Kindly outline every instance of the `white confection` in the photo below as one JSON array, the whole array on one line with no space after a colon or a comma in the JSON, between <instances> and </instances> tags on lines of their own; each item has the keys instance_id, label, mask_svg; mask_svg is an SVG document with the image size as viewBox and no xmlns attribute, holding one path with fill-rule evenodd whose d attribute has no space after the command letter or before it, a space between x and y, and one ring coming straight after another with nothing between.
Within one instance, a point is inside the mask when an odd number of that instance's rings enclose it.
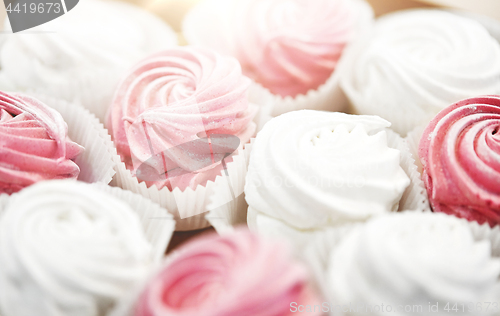
<instances>
[{"instance_id":1,"label":"white confection","mask_svg":"<svg viewBox=\"0 0 500 316\"><path fill-rule=\"evenodd\" d=\"M331 256L326 280L330 291L330 300L340 305L354 302L359 306L378 306L378 311L366 311L362 309L351 315L448 315L452 314L469 315L490 315L499 310L492 305L486 313L487 302L498 301L498 279L500 275L500 259L491 257L491 246L489 241L475 241L467 223L454 217L439 213L416 213L408 212L394 214L378 218L354 230L343 239ZM398 310L398 306L408 307L421 306L422 312L410 311ZM460 308L456 311L451 310L456 302ZM438 308L429 311L429 304ZM382 303L385 307L385 313L380 308ZM476 308L480 302L483 310ZM449 311L444 310L449 302ZM393 312L388 312L389 305Z\"/></svg>"},{"instance_id":2,"label":"white confection","mask_svg":"<svg viewBox=\"0 0 500 316\"><path fill-rule=\"evenodd\" d=\"M387 133L383 130L391 124L376 116L356 116L339 113L304 110L284 114L270 121L258 135L253 145L245 188L246 199L251 209L263 214L283 221L290 226L301 229L313 229L366 220L372 216L383 214L397 209L399 200L410 181L400 165L400 151L387 146Z\"/></svg>"},{"instance_id":3,"label":"white confection","mask_svg":"<svg viewBox=\"0 0 500 316\"><path fill-rule=\"evenodd\" d=\"M350 52L348 65L342 76L341 85L359 114L378 115L390 121L394 130L404 136L418 125L425 124L443 108L465 98L486 94L500 94L500 44L476 21L438 10L413 10L405 12L391 14L378 20L372 33L357 41Z\"/></svg>"},{"instance_id":4,"label":"white confection","mask_svg":"<svg viewBox=\"0 0 500 316\"><path fill-rule=\"evenodd\" d=\"M38 183L12 196L9 200L0 221L0 309L4 316L97 316L104 315L128 291L145 277L151 263L151 246L146 239L138 216L127 204L88 185L74 181L65 181L58 180Z\"/></svg>"},{"instance_id":5,"label":"white confection","mask_svg":"<svg viewBox=\"0 0 500 316\"><path fill-rule=\"evenodd\" d=\"M172 29L158 18L140 8L119 1L84 0L79 2L77 6L66 14L54 20L31 29L15 34L5 33L0 36L0 89L22 91L34 90L71 101L78 99L101 119L103 119L121 75L141 59L151 54L177 45L176 35ZM9 21L6 21L6 28L10 29Z\"/></svg>"}]
</instances>

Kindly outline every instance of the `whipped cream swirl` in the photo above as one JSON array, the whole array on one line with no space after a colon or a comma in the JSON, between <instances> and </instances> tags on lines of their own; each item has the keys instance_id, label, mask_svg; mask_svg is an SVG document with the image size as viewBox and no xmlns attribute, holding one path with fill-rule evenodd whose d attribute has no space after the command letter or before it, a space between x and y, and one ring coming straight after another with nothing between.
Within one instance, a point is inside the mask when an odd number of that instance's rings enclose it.
<instances>
[{"instance_id":1,"label":"whipped cream swirl","mask_svg":"<svg viewBox=\"0 0 500 316\"><path fill-rule=\"evenodd\" d=\"M25 187L42 180L71 178L76 180L81 170L72 160L82 152L84 148L70 140L67 136L67 126L60 114L34 98L24 95L0 92L0 193L10 194L18 191Z\"/></svg>"},{"instance_id":2,"label":"whipped cream swirl","mask_svg":"<svg viewBox=\"0 0 500 316\"><path fill-rule=\"evenodd\" d=\"M303 110L284 114L268 122L257 136L252 148L245 188L246 199L250 207L256 211L281 220L294 227L304 229L325 227L355 221L364 220L374 215L386 213L397 209L399 200L410 181L400 165L400 151L387 146L387 134L383 129L391 125L386 121L376 116L357 116L338 113Z\"/></svg>"},{"instance_id":3,"label":"whipped cream swirl","mask_svg":"<svg viewBox=\"0 0 500 316\"><path fill-rule=\"evenodd\" d=\"M0 43L0 87L5 90L26 91L36 90L42 93L65 99L70 102L76 99L81 102L102 120L111 101L114 90L119 81L123 71L147 55L176 45L177 39L172 29L158 18L144 10L120 1L85 0L79 2L77 6L68 13L40 26L18 34L4 34ZM6 29L11 28L7 20Z\"/></svg>"},{"instance_id":4,"label":"whipped cream swirl","mask_svg":"<svg viewBox=\"0 0 500 316\"><path fill-rule=\"evenodd\" d=\"M293 260L286 245L268 240L244 230L239 230L224 236L210 235L190 243L174 254L159 273L152 278L136 304L134 316L158 316L165 315L200 316L259 316L292 315L290 304L295 301L298 305L319 304L319 298L310 286L308 273L304 266ZM321 315L317 312L310 315Z\"/></svg>"},{"instance_id":5,"label":"whipped cream swirl","mask_svg":"<svg viewBox=\"0 0 500 316\"><path fill-rule=\"evenodd\" d=\"M434 211L452 214L481 224L488 223L492 226L500 225L500 96L484 96L464 100L450 106L439 113L427 127L422 136L419 147L419 154L423 167L423 179L427 189L431 205Z\"/></svg>"},{"instance_id":6,"label":"whipped cream swirl","mask_svg":"<svg viewBox=\"0 0 500 316\"><path fill-rule=\"evenodd\" d=\"M405 12L391 14L378 20L372 33L356 42L351 54L348 70L342 78L342 86L358 112L362 114L373 114L378 115L390 121L394 130L404 135L418 125L426 123L443 108L464 98L485 94L500 94L500 45L478 22L446 12L437 10L414 10Z\"/></svg>"},{"instance_id":7,"label":"whipped cream swirl","mask_svg":"<svg viewBox=\"0 0 500 316\"><path fill-rule=\"evenodd\" d=\"M300 94L305 94L310 90L314 90L327 81L335 69L346 44L353 39L356 34L360 18L366 11L371 17L371 10L367 4L362 1L338 0L316 0L312 2L307 0L242 0L238 1L214 0L202 2L186 19L185 26L188 42L204 45L235 56L241 63L244 73L274 94L294 97Z\"/></svg>"},{"instance_id":8,"label":"whipped cream swirl","mask_svg":"<svg viewBox=\"0 0 500 316\"><path fill-rule=\"evenodd\" d=\"M221 172L221 162L215 162L199 170L194 170L196 165L202 165L203 157L197 152L201 149L184 146L186 150L177 150L183 145L214 134L225 135L233 135L239 138L241 144L247 143L255 131L255 125L252 121L257 109L255 105L249 103L246 95L251 81L241 74L241 69L236 59L223 56L209 50L190 47L184 47L169 50L153 55L139 63L122 82L115 96L108 121L108 125L120 155L128 168L134 171L146 162L165 176L165 180L148 181L148 185L154 184L159 188L166 186L170 189L177 187L184 189L188 187L194 188L198 185L214 179Z\"/></svg>"},{"instance_id":9,"label":"whipped cream swirl","mask_svg":"<svg viewBox=\"0 0 500 316\"><path fill-rule=\"evenodd\" d=\"M444 308L448 302L451 309L456 304L465 306L465 312L461 306L458 312L462 315L494 315L494 309L476 309L476 304L494 300L500 274L500 259L491 257L491 246L489 241L475 241L467 223L451 216L434 213L411 213L405 212L382 217L369 222L346 236L332 254L327 276L333 301L340 305L355 302L359 305L380 307L378 311L360 311L352 315L416 315L450 315ZM439 310L429 311L429 306L439 304ZM421 305L420 313L413 309ZM411 305L412 311L403 310ZM474 302L474 308L470 309L470 302ZM380 308L382 303L385 307L384 312Z\"/></svg>"},{"instance_id":10,"label":"whipped cream swirl","mask_svg":"<svg viewBox=\"0 0 500 316\"><path fill-rule=\"evenodd\" d=\"M10 199L0 221L0 308L5 315L74 316L100 316L105 314L129 289L146 276L151 256L151 247L144 234L139 217L132 211L128 205L113 197L82 183L68 180L62 181L44 181L24 190Z\"/></svg>"}]
</instances>

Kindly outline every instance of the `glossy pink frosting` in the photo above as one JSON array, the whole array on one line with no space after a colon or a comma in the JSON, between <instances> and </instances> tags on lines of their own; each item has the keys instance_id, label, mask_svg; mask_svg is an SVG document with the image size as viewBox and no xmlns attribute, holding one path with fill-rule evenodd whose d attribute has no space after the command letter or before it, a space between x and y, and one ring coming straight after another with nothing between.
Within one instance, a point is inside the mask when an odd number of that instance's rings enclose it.
<instances>
[{"instance_id":1,"label":"glossy pink frosting","mask_svg":"<svg viewBox=\"0 0 500 316\"><path fill-rule=\"evenodd\" d=\"M292 260L286 245L269 241L242 229L224 236L212 235L199 238L183 247L168 260L165 267L151 280L137 302L134 316L201 316L272 316L291 315L290 304L295 301L298 305L320 304L318 297L309 284L307 270L300 264ZM307 313L311 315L320 315L320 313Z\"/></svg>"},{"instance_id":2,"label":"glossy pink frosting","mask_svg":"<svg viewBox=\"0 0 500 316\"><path fill-rule=\"evenodd\" d=\"M236 34L234 35L236 55L241 64L245 74L269 90L274 94L294 97L299 94L305 94L310 90L315 90L327 80L335 69L346 44L354 35L356 19L354 6L345 0L254 0L248 2L241 24L241 29L235 28Z\"/></svg>"},{"instance_id":3,"label":"glossy pink frosting","mask_svg":"<svg viewBox=\"0 0 500 316\"><path fill-rule=\"evenodd\" d=\"M60 114L34 98L23 95L0 92L0 193L11 194L39 181L53 179L76 179L80 171L79 167L72 160L82 152L83 148L67 138L67 126Z\"/></svg>"},{"instance_id":4,"label":"glossy pink frosting","mask_svg":"<svg viewBox=\"0 0 500 316\"><path fill-rule=\"evenodd\" d=\"M419 154L423 167L423 179L427 189L431 205L434 211L452 214L470 221L476 221L481 224L488 222L491 227L500 224L500 96L482 96L463 100L444 109L432 120L423 133L419 147Z\"/></svg>"},{"instance_id":5,"label":"glossy pink frosting","mask_svg":"<svg viewBox=\"0 0 500 316\"><path fill-rule=\"evenodd\" d=\"M255 132L255 125L252 121L257 109L255 105L249 103L247 97L250 80L242 75L240 66L236 59L223 56L206 49L190 47L178 47L150 56L138 64L124 79L117 90L109 115L107 124L120 155L129 170L133 172L143 163L147 161L156 168L170 173L165 180L147 181L148 187L154 184L159 188L166 186L170 189L177 187L182 190L188 187L195 188L199 184L203 185L209 180L213 180L221 171L222 167L220 161L198 171L181 174L178 170L193 170L192 166L198 163L195 151L186 153L164 152L183 144L214 134L226 134L238 136L241 144L248 142ZM162 157L150 159L154 155Z\"/></svg>"}]
</instances>

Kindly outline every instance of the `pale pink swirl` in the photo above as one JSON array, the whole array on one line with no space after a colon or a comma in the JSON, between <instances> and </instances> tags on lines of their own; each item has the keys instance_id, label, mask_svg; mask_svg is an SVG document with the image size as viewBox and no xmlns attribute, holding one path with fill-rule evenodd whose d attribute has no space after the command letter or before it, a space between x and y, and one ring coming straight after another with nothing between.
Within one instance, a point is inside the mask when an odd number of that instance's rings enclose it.
<instances>
[{"instance_id":1,"label":"pale pink swirl","mask_svg":"<svg viewBox=\"0 0 500 316\"><path fill-rule=\"evenodd\" d=\"M247 143L255 131L255 124L251 121L256 112L256 106L248 102L247 96L250 80L242 75L240 66L235 58L223 56L209 50L190 47L180 47L155 54L139 63L122 82L115 96L108 120L108 126L119 153L128 168L133 171L146 162L158 170L164 169L166 179L147 182L148 186L155 184L159 188L166 186L170 189L177 187L184 189L188 187L194 188L198 185L214 179L221 170L221 163L217 162L196 172L191 172L200 162L194 147L191 151L177 152L173 149L213 134L236 135L242 144Z\"/></svg>"},{"instance_id":2,"label":"pale pink swirl","mask_svg":"<svg viewBox=\"0 0 500 316\"><path fill-rule=\"evenodd\" d=\"M442 110L431 122L427 127L422 136L419 147L419 155L424 168L423 179L427 189L433 211L452 214L470 221L476 221L481 224L488 223L492 226L500 225L500 96L481 96L460 101Z\"/></svg>"},{"instance_id":3,"label":"pale pink swirl","mask_svg":"<svg viewBox=\"0 0 500 316\"><path fill-rule=\"evenodd\" d=\"M236 55L241 64L245 74L275 94L294 97L299 94L305 94L310 90L316 89L330 77L335 69L346 44L353 38L356 26L357 7L345 0L251 0L242 10L244 14L240 22L240 28L236 27L234 36Z\"/></svg>"},{"instance_id":4,"label":"pale pink swirl","mask_svg":"<svg viewBox=\"0 0 500 316\"><path fill-rule=\"evenodd\" d=\"M70 140L67 136L67 126L60 114L34 98L24 95L0 92L0 193L11 194L39 181L53 179L76 179L80 171L78 165L72 160L82 152L84 148Z\"/></svg>"},{"instance_id":5,"label":"pale pink swirl","mask_svg":"<svg viewBox=\"0 0 500 316\"><path fill-rule=\"evenodd\" d=\"M160 272L152 278L136 304L135 316L160 316L164 315L177 316L273 316L292 315L290 304L294 302L298 305L320 304L319 298L308 282L308 273L304 266L292 260L286 245L269 241L246 230L241 229L224 236L212 235L203 237L189 244L176 253ZM321 315L320 311L307 315Z\"/></svg>"}]
</instances>

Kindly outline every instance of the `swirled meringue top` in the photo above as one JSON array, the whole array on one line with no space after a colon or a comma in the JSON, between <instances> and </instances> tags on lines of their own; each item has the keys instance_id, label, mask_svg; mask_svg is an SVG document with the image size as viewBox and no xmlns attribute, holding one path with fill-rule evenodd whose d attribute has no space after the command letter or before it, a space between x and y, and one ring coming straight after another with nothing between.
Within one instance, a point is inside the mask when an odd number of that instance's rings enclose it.
<instances>
[{"instance_id":1,"label":"swirled meringue top","mask_svg":"<svg viewBox=\"0 0 500 316\"><path fill-rule=\"evenodd\" d=\"M24 95L0 92L0 193L10 194L30 185L42 180L71 178L76 180L81 170L72 160L85 149L72 141L67 136L67 126L60 114L34 98Z\"/></svg>"},{"instance_id":2,"label":"swirled meringue top","mask_svg":"<svg viewBox=\"0 0 500 316\"><path fill-rule=\"evenodd\" d=\"M414 315L415 311L408 312L403 309L397 309L398 306L421 306L423 314L449 315L444 309L445 305L476 303L493 298L500 271L500 259L491 257L491 246L489 241L475 241L468 224L448 215L433 213L411 213L405 212L381 217L369 222L346 236L332 254L327 276L333 299L340 305L354 302L368 306L380 305L391 306L393 315ZM464 314L460 308L460 315L488 315L493 314L492 310L488 313L479 310L466 308ZM355 315L386 315L388 310L382 311L361 313ZM439 302L439 311L429 312L429 302L432 306Z\"/></svg>"},{"instance_id":3,"label":"swirled meringue top","mask_svg":"<svg viewBox=\"0 0 500 316\"><path fill-rule=\"evenodd\" d=\"M0 43L0 87L6 90L38 90L43 93L73 101L76 97L91 110L98 109L98 115L101 120L107 109L100 109L92 103L98 102L101 107L107 107L111 101L112 95L124 70L131 66L145 56L163 49L175 46L177 42L176 35L171 28L155 16L140 8L118 1L85 0L80 2L68 13L40 26L31 29L25 33L4 35ZM10 29L10 24L6 23L6 29Z\"/></svg>"},{"instance_id":4,"label":"swirled meringue top","mask_svg":"<svg viewBox=\"0 0 500 316\"><path fill-rule=\"evenodd\" d=\"M5 315L20 315L61 316L65 315L98 316L102 315L135 284L145 277L149 267L151 246L146 240L139 218L128 205L81 182L67 181L45 181L24 190L10 199L0 222L0 283L2 290L0 294L0 306Z\"/></svg>"},{"instance_id":5,"label":"swirled meringue top","mask_svg":"<svg viewBox=\"0 0 500 316\"><path fill-rule=\"evenodd\" d=\"M180 145L214 134L236 135L242 144L247 143L255 131L255 124L251 121L256 112L256 106L248 103L247 92L251 81L241 74L241 69L236 59L223 56L209 50L191 47L183 47L169 50L153 55L139 63L122 82L116 93L108 119L108 125L120 155L128 168L134 170L153 156L163 152L160 160L150 163L168 171L166 180L153 181L159 188L167 186L171 189L175 187L182 189L189 187L193 188L215 178L221 171L221 163L216 163L195 172L190 172L177 176L179 170L191 170L199 161L193 150L183 154L178 154L168 150Z\"/></svg>"},{"instance_id":6,"label":"swirled meringue top","mask_svg":"<svg viewBox=\"0 0 500 316\"><path fill-rule=\"evenodd\" d=\"M378 115L390 121L395 131L404 135L418 125L426 123L443 108L462 99L483 94L500 94L500 45L478 22L446 12L437 10L413 10L391 14L378 20L372 34L356 42L352 52L349 72L345 72L341 84L359 113Z\"/></svg>"},{"instance_id":7,"label":"swirled meringue top","mask_svg":"<svg viewBox=\"0 0 500 316\"><path fill-rule=\"evenodd\" d=\"M204 45L235 56L240 62L245 74L275 94L282 96L295 96L316 89L327 80L335 69L345 46L356 34L358 21L365 12L371 22L372 11L364 1L324 0L309 1L305 0L209 0L203 2L187 16L184 24L188 41L193 44Z\"/></svg>"},{"instance_id":8,"label":"swirled meringue top","mask_svg":"<svg viewBox=\"0 0 500 316\"><path fill-rule=\"evenodd\" d=\"M245 188L246 199L250 207L257 211L281 220L297 228L317 228L366 219L371 216L395 210L404 191L410 182L400 164L400 151L387 146L387 134L383 129L391 125L386 121L376 116L357 116L337 113L303 110L284 114L268 122L257 136L252 148Z\"/></svg>"},{"instance_id":9,"label":"swirled meringue top","mask_svg":"<svg viewBox=\"0 0 500 316\"><path fill-rule=\"evenodd\" d=\"M433 211L449 213L482 224L486 222L493 226L500 224L500 96L482 96L461 101L450 106L441 111L431 122L425 130L420 141L419 154L423 167L423 179L427 189Z\"/></svg>"},{"instance_id":10,"label":"swirled meringue top","mask_svg":"<svg viewBox=\"0 0 500 316\"><path fill-rule=\"evenodd\" d=\"M290 304L295 301L298 305L319 304L319 298L310 286L308 279L308 273L304 266L292 260L288 248L280 243L272 242L244 230L239 230L224 236L210 235L190 243L169 259L164 267L149 283L136 304L135 316L158 316L162 315L181 316L258 316L291 315ZM317 312L310 315L321 315Z\"/></svg>"}]
</instances>

